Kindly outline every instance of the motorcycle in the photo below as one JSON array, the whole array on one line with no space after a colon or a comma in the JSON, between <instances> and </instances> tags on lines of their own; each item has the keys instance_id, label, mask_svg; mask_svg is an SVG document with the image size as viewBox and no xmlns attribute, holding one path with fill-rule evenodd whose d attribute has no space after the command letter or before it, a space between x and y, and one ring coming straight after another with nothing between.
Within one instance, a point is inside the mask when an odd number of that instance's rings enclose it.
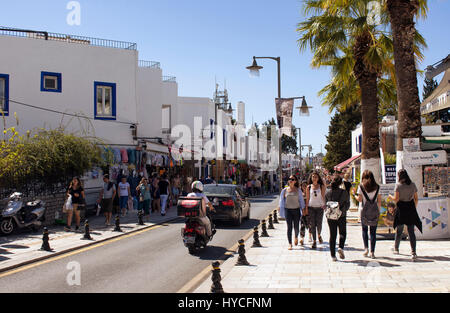
<instances>
[{"instance_id":1,"label":"motorcycle","mask_svg":"<svg viewBox=\"0 0 450 313\"><path fill-rule=\"evenodd\" d=\"M199 250L206 247L209 242L212 241L214 235L216 231L213 223L211 221L212 235L208 237L206 233L206 228L202 222L199 217L202 204L202 198L179 197L178 204L177 203L178 216L182 216L185 217L185 226L181 230L181 236L183 240L184 245L188 248L190 254L194 254Z\"/></svg>"},{"instance_id":2,"label":"motorcycle","mask_svg":"<svg viewBox=\"0 0 450 313\"><path fill-rule=\"evenodd\" d=\"M5 235L11 234L15 230L30 227L36 232L41 225L44 220L45 222L45 214L46 210L44 201L38 200L26 203L23 202L23 194L16 192L11 195L7 205L0 215L0 232Z\"/></svg>"}]
</instances>

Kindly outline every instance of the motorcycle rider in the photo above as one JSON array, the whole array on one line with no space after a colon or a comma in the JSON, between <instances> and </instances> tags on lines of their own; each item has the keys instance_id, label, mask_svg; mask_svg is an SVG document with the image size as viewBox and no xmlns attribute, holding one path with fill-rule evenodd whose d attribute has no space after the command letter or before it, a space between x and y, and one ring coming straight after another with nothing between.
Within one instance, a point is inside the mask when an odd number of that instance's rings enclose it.
<instances>
[{"instance_id":1,"label":"motorcycle rider","mask_svg":"<svg viewBox=\"0 0 450 313\"><path fill-rule=\"evenodd\" d=\"M205 227L206 229L206 234L209 239L213 234L212 231L211 222L206 213L206 206L210 207L210 211L216 212L213 206L207 197L204 195L203 190L203 186L202 182L198 181L196 181L192 183L192 193L187 194L187 197L194 197L203 198L202 203L202 208L201 210L199 219Z\"/></svg>"}]
</instances>

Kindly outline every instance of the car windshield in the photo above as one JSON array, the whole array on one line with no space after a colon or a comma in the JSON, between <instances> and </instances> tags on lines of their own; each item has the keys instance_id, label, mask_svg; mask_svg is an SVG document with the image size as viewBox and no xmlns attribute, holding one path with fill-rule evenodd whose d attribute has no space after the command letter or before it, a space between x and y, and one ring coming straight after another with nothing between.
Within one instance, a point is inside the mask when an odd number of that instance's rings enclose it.
<instances>
[{"instance_id":1,"label":"car windshield","mask_svg":"<svg viewBox=\"0 0 450 313\"><path fill-rule=\"evenodd\" d=\"M225 186L209 185L205 185L204 188L204 193L205 195L212 194L220 194L233 195L234 188L233 187Z\"/></svg>"}]
</instances>

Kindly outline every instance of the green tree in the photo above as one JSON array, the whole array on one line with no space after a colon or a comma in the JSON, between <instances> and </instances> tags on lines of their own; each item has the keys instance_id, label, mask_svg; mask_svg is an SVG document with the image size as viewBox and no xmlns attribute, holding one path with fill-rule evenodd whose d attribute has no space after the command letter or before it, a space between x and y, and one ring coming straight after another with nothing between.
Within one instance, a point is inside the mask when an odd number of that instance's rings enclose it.
<instances>
[{"instance_id":1,"label":"green tree","mask_svg":"<svg viewBox=\"0 0 450 313\"><path fill-rule=\"evenodd\" d=\"M422 96L424 100L429 97L432 93L438 86L438 82L436 81L432 78L431 80L427 78L425 78L424 83Z\"/></svg>"},{"instance_id":2,"label":"green tree","mask_svg":"<svg viewBox=\"0 0 450 313\"><path fill-rule=\"evenodd\" d=\"M338 112L332 117L327 138L327 143L325 147L327 152L323 160L324 167L330 171L338 164L350 158L351 156L351 148L352 144L351 137L351 132L361 121L361 113L359 107L351 107L342 112Z\"/></svg>"}]
</instances>

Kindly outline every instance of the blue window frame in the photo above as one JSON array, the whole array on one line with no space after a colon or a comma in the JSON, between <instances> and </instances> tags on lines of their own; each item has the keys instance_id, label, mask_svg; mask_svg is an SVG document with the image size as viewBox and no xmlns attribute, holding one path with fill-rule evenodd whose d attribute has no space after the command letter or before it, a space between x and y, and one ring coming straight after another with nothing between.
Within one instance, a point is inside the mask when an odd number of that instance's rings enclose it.
<instances>
[{"instance_id":1,"label":"blue window frame","mask_svg":"<svg viewBox=\"0 0 450 313\"><path fill-rule=\"evenodd\" d=\"M7 74L0 74L0 108L5 116L9 116L9 75Z\"/></svg>"},{"instance_id":2,"label":"blue window frame","mask_svg":"<svg viewBox=\"0 0 450 313\"><path fill-rule=\"evenodd\" d=\"M210 139L213 139L214 137L214 129L213 131L214 127L214 120L212 119L210 119Z\"/></svg>"},{"instance_id":3,"label":"blue window frame","mask_svg":"<svg viewBox=\"0 0 450 313\"><path fill-rule=\"evenodd\" d=\"M359 148L359 153L362 153L362 135L359 135L358 139L359 137L359 145L358 150Z\"/></svg>"},{"instance_id":4,"label":"blue window frame","mask_svg":"<svg viewBox=\"0 0 450 313\"><path fill-rule=\"evenodd\" d=\"M50 92L61 93L62 91L62 74L60 73L48 72L42 71L41 74L41 92Z\"/></svg>"},{"instance_id":5,"label":"blue window frame","mask_svg":"<svg viewBox=\"0 0 450 313\"><path fill-rule=\"evenodd\" d=\"M100 82L94 82L94 118L100 120L116 120L116 83Z\"/></svg>"}]
</instances>

